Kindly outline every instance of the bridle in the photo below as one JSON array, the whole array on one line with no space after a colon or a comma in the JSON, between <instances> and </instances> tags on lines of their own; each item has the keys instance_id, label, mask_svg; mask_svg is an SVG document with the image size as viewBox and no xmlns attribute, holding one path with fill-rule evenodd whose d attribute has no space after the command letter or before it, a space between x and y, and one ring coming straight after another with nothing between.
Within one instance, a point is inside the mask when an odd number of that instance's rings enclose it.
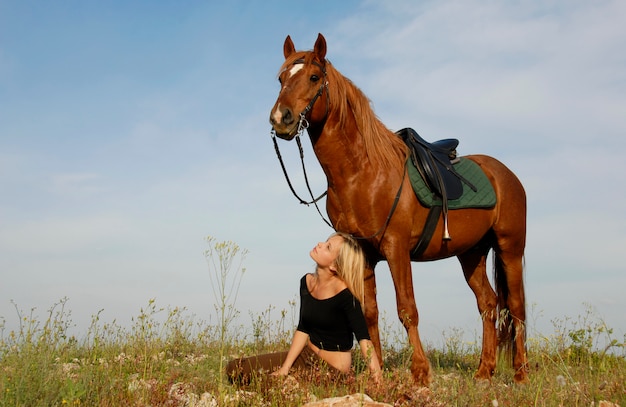
<instances>
[{"instance_id":1,"label":"bridle","mask_svg":"<svg viewBox=\"0 0 626 407\"><path fill-rule=\"evenodd\" d=\"M292 185L279 149L278 143L276 139L276 133L273 127L270 132L273 142L276 154L289 187L294 196L298 199L300 204L308 205L313 204L324 222L335 231L335 229L331 222L324 216L318 206L317 202L327 195L328 191L325 191L316 198L315 198L309 183L304 161L304 153L300 138L300 135L309 128L309 122L306 117L309 113L318 99L326 88L326 93L327 99L325 116L328 115L330 99L325 67L315 61L311 62L317 66L323 71L323 82L317 92L306 107L299 115L299 120L295 138L298 146L305 183L312 200L308 201L303 200L296 192ZM378 231L371 235L366 237L352 236L357 240L368 240L373 238L385 231L398 204L407 171L405 169L401 182L390 211L384 223ZM304 57L293 62L293 64L304 63Z\"/></svg>"},{"instance_id":2,"label":"bridle","mask_svg":"<svg viewBox=\"0 0 626 407\"><path fill-rule=\"evenodd\" d=\"M330 221L326 219L319 208L317 202L327 195L327 190L315 198L310 185L308 178L304 161L304 153L300 137L303 132L309 128L309 123L307 116L318 99L326 88L327 102L325 115L328 115L330 99L328 92L328 82L326 76L326 71L325 67L315 61L312 62L323 71L323 82L320 86L317 92L306 107L299 115L299 120L295 137L298 147L306 186L311 197L312 201L306 201L299 196L293 187L289 177L283 160L279 148L276 138L276 133L273 126L270 133L273 141L275 150L285 177L289 187L294 196L298 199L300 204L308 205L313 204L325 223L330 227L334 229ZM303 58L294 61L294 65L305 62Z\"/></svg>"}]
</instances>

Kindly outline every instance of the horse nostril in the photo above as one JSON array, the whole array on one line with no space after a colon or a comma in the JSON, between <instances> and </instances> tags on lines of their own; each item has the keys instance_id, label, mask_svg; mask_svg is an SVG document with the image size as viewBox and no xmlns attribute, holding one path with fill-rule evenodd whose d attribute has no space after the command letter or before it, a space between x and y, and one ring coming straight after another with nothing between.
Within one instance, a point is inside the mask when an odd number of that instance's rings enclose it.
<instances>
[{"instance_id":1,"label":"horse nostril","mask_svg":"<svg viewBox=\"0 0 626 407\"><path fill-rule=\"evenodd\" d=\"M270 122L273 127L278 125L289 126L295 122L293 114L289 108L283 109L276 109L273 114L270 115Z\"/></svg>"},{"instance_id":2,"label":"horse nostril","mask_svg":"<svg viewBox=\"0 0 626 407\"><path fill-rule=\"evenodd\" d=\"M284 113L283 111L283 116L282 120L283 124L288 125L292 124L294 121L294 119L290 109L285 109Z\"/></svg>"}]
</instances>

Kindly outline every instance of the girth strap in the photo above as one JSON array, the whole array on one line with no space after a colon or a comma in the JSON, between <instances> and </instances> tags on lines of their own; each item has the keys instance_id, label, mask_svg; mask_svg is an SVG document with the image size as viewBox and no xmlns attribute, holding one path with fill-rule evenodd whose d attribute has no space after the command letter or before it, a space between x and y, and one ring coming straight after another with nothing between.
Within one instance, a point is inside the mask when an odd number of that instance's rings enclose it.
<instances>
[{"instance_id":1,"label":"girth strap","mask_svg":"<svg viewBox=\"0 0 626 407\"><path fill-rule=\"evenodd\" d=\"M421 256L428 246L431 240L437 225L440 216L442 211L442 206L436 205L431 207L423 228L422 233L418 242L415 247L411 252L412 258L417 258Z\"/></svg>"}]
</instances>

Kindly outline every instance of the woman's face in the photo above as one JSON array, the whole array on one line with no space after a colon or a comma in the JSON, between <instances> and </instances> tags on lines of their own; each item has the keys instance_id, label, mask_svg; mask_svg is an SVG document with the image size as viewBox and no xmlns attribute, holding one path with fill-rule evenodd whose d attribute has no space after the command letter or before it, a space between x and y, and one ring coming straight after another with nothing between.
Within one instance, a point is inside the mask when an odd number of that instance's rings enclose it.
<instances>
[{"instance_id":1,"label":"woman's face","mask_svg":"<svg viewBox=\"0 0 626 407\"><path fill-rule=\"evenodd\" d=\"M310 254L311 258L316 262L318 266L323 267L331 268L334 264L335 261L338 256L341 246L343 243L343 237L335 235L329 238L327 241L318 243L311 251Z\"/></svg>"}]
</instances>

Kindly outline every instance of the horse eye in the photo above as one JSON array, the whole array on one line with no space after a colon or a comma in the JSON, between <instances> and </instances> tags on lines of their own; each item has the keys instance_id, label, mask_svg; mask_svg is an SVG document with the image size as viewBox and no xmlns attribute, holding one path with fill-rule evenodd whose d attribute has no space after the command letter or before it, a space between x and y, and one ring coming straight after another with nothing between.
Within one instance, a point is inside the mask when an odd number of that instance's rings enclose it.
<instances>
[{"instance_id":1,"label":"horse eye","mask_svg":"<svg viewBox=\"0 0 626 407\"><path fill-rule=\"evenodd\" d=\"M320 77L316 75L312 75L310 78L311 83L312 82L316 82L319 81Z\"/></svg>"}]
</instances>

